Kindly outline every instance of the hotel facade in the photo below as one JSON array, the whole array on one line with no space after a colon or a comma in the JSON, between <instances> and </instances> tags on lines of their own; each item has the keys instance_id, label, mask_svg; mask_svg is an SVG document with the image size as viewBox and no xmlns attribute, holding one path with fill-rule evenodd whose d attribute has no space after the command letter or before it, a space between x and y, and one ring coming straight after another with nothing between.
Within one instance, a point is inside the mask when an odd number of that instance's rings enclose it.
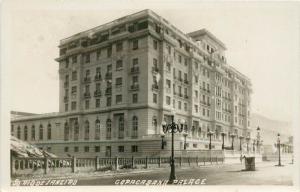
<instances>
[{"instance_id":1,"label":"hotel facade","mask_svg":"<svg viewBox=\"0 0 300 192\"><path fill-rule=\"evenodd\" d=\"M162 121L170 122L171 116L175 114L175 120L184 119L184 129L187 134L186 139L186 150L208 150L209 142L209 133L211 133L211 149L222 149L223 135L226 149L232 145L232 135L234 135L234 148L238 150L240 145L240 140L244 144L251 135L250 121L251 83L248 78L227 63L224 53L226 49L225 45L212 34L204 29L186 34L182 32L166 20L150 10L145 10L140 12L120 18L111 22L77 34L60 41L59 48L59 57L55 59L59 65L59 112L47 114L28 115L15 115L11 121L11 134L19 138L51 152L59 156L127 156L131 155L144 156L151 156L169 154L171 137L167 134L162 138ZM184 133L177 133L174 139L177 152L184 149Z\"/></svg>"}]
</instances>

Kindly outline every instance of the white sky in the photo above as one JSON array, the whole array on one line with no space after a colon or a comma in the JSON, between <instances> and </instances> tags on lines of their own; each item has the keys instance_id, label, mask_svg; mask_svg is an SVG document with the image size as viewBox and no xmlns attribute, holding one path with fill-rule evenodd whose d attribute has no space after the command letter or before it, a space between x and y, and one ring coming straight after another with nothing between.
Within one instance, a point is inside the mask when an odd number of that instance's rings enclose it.
<instances>
[{"instance_id":1,"label":"white sky","mask_svg":"<svg viewBox=\"0 0 300 192\"><path fill-rule=\"evenodd\" d=\"M227 2L219 3L201 3L197 1L165 1L165 3L152 3L136 0L134 1L120 1L115 5L106 1L80 1L85 3L78 4L79 1L56 1L31 4L18 3L10 7L5 19L7 51L10 53L7 57L6 63L11 71L10 76L10 105L12 110L41 113L58 111L59 100L58 95L58 63L54 60L58 55L58 48L59 40L77 33L141 10L149 8L169 21L180 30L186 33L204 28L209 30L227 46L226 54L228 63L250 78L253 84L252 105L253 111L274 119L290 121L293 117L293 107L298 98L299 50L299 8L293 3L231 3Z\"/></svg>"}]
</instances>

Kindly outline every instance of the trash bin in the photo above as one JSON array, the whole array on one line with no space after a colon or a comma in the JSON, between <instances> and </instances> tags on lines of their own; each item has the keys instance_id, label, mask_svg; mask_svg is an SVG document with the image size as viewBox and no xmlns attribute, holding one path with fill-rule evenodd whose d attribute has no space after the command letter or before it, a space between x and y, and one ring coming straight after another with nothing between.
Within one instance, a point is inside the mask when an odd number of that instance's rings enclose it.
<instances>
[{"instance_id":1,"label":"trash bin","mask_svg":"<svg viewBox=\"0 0 300 192\"><path fill-rule=\"evenodd\" d=\"M255 157L245 157L245 170L248 171L255 171Z\"/></svg>"}]
</instances>

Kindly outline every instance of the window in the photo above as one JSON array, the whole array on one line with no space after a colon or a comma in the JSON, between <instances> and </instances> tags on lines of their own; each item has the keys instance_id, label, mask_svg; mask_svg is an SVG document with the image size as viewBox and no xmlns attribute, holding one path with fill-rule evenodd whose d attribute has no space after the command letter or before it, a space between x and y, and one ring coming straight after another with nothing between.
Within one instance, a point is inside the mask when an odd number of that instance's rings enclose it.
<instances>
[{"instance_id":1,"label":"window","mask_svg":"<svg viewBox=\"0 0 300 192\"><path fill-rule=\"evenodd\" d=\"M116 104L118 104L122 103L122 95L116 95Z\"/></svg>"},{"instance_id":2,"label":"window","mask_svg":"<svg viewBox=\"0 0 300 192\"><path fill-rule=\"evenodd\" d=\"M90 53L86 53L85 58L85 63L89 63L90 61Z\"/></svg>"},{"instance_id":3,"label":"window","mask_svg":"<svg viewBox=\"0 0 300 192\"><path fill-rule=\"evenodd\" d=\"M84 148L84 152L89 152L89 146L85 146Z\"/></svg>"},{"instance_id":4,"label":"window","mask_svg":"<svg viewBox=\"0 0 300 192\"><path fill-rule=\"evenodd\" d=\"M167 88L169 88L170 90L171 86L171 81L167 79L166 80Z\"/></svg>"},{"instance_id":5,"label":"window","mask_svg":"<svg viewBox=\"0 0 300 192\"><path fill-rule=\"evenodd\" d=\"M124 153L124 146L118 146L118 152L122 153L123 151Z\"/></svg>"},{"instance_id":6,"label":"window","mask_svg":"<svg viewBox=\"0 0 300 192\"><path fill-rule=\"evenodd\" d=\"M118 77L117 79L116 77L116 86L122 86L122 77Z\"/></svg>"},{"instance_id":7,"label":"window","mask_svg":"<svg viewBox=\"0 0 300 192\"><path fill-rule=\"evenodd\" d=\"M95 140L99 140L100 138L100 121L98 118L95 122Z\"/></svg>"},{"instance_id":8,"label":"window","mask_svg":"<svg viewBox=\"0 0 300 192\"><path fill-rule=\"evenodd\" d=\"M138 48L138 40L136 38L134 41L133 39L133 44L132 48L133 50L137 50Z\"/></svg>"},{"instance_id":9,"label":"window","mask_svg":"<svg viewBox=\"0 0 300 192\"><path fill-rule=\"evenodd\" d=\"M74 152L79 152L79 147L77 146L74 147Z\"/></svg>"},{"instance_id":10,"label":"window","mask_svg":"<svg viewBox=\"0 0 300 192\"><path fill-rule=\"evenodd\" d=\"M153 103L157 103L157 94L155 93L153 93Z\"/></svg>"},{"instance_id":11,"label":"window","mask_svg":"<svg viewBox=\"0 0 300 192\"><path fill-rule=\"evenodd\" d=\"M197 114L198 112L198 105L194 105L195 111Z\"/></svg>"},{"instance_id":12,"label":"window","mask_svg":"<svg viewBox=\"0 0 300 192\"><path fill-rule=\"evenodd\" d=\"M132 79L132 83L133 85L137 85L138 83L138 76L133 76Z\"/></svg>"},{"instance_id":13,"label":"window","mask_svg":"<svg viewBox=\"0 0 300 192\"><path fill-rule=\"evenodd\" d=\"M68 105L69 107L68 103L65 103L65 111L68 111Z\"/></svg>"},{"instance_id":14,"label":"window","mask_svg":"<svg viewBox=\"0 0 300 192\"><path fill-rule=\"evenodd\" d=\"M184 103L184 111L185 111L189 110L187 109L188 107L187 108L187 103Z\"/></svg>"},{"instance_id":15,"label":"window","mask_svg":"<svg viewBox=\"0 0 300 192\"><path fill-rule=\"evenodd\" d=\"M178 101L178 109L181 110L182 106L182 105L181 101Z\"/></svg>"},{"instance_id":16,"label":"window","mask_svg":"<svg viewBox=\"0 0 300 192\"><path fill-rule=\"evenodd\" d=\"M182 56L180 55L178 55L178 60L180 64L182 61Z\"/></svg>"},{"instance_id":17,"label":"window","mask_svg":"<svg viewBox=\"0 0 300 192\"><path fill-rule=\"evenodd\" d=\"M73 65L75 63L77 63L77 55L73 55L75 56L72 56L72 61Z\"/></svg>"},{"instance_id":18,"label":"window","mask_svg":"<svg viewBox=\"0 0 300 192\"><path fill-rule=\"evenodd\" d=\"M118 122L119 131L118 132L119 135L118 136L119 139L123 139L124 137L124 118L121 116L120 115Z\"/></svg>"},{"instance_id":19,"label":"window","mask_svg":"<svg viewBox=\"0 0 300 192\"><path fill-rule=\"evenodd\" d=\"M100 146L95 146L95 152L100 152Z\"/></svg>"},{"instance_id":20,"label":"window","mask_svg":"<svg viewBox=\"0 0 300 192\"><path fill-rule=\"evenodd\" d=\"M170 72L171 72L171 65L168 61L167 63L167 71Z\"/></svg>"},{"instance_id":21,"label":"window","mask_svg":"<svg viewBox=\"0 0 300 192\"><path fill-rule=\"evenodd\" d=\"M123 61L121 60L117 60L116 63L116 70L121 70L123 67Z\"/></svg>"},{"instance_id":22,"label":"window","mask_svg":"<svg viewBox=\"0 0 300 192\"><path fill-rule=\"evenodd\" d=\"M132 120L132 138L137 138L138 136L138 117L134 116Z\"/></svg>"},{"instance_id":23,"label":"window","mask_svg":"<svg viewBox=\"0 0 300 192\"><path fill-rule=\"evenodd\" d=\"M169 105L171 104L171 98L168 96L166 96L166 104Z\"/></svg>"},{"instance_id":24,"label":"window","mask_svg":"<svg viewBox=\"0 0 300 192\"><path fill-rule=\"evenodd\" d=\"M116 45L116 51L118 52L123 50L123 43L122 42L118 42Z\"/></svg>"},{"instance_id":25,"label":"window","mask_svg":"<svg viewBox=\"0 0 300 192\"><path fill-rule=\"evenodd\" d=\"M111 106L111 97L107 97L106 104L106 106Z\"/></svg>"},{"instance_id":26,"label":"window","mask_svg":"<svg viewBox=\"0 0 300 192\"><path fill-rule=\"evenodd\" d=\"M64 127L64 139L65 141L69 140L69 126L67 122L65 122Z\"/></svg>"},{"instance_id":27,"label":"window","mask_svg":"<svg viewBox=\"0 0 300 192\"><path fill-rule=\"evenodd\" d=\"M34 141L35 139L35 127L36 126L32 125L31 130L31 140Z\"/></svg>"},{"instance_id":28,"label":"window","mask_svg":"<svg viewBox=\"0 0 300 192\"><path fill-rule=\"evenodd\" d=\"M64 147L64 152L68 152L69 151L69 147Z\"/></svg>"},{"instance_id":29,"label":"window","mask_svg":"<svg viewBox=\"0 0 300 192\"><path fill-rule=\"evenodd\" d=\"M169 54L171 54L171 46L167 45L168 53Z\"/></svg>"},{"instance_id":30,"label":"window","mask_svg":"<svg viewBox=\"0 0 300 192\"><path fill-rule=\"evenodd\" d=\"M205 108L203 108L202 113L203 116L205 116Z\"/></svg>"},{"instance_id":31,"label":"window","mask_svg":"<svg viewBox=\"0 0 300 192\"><path fill-rule=\"evenodd\" d=\"M77 71L73 71L72 73L72 77L71 75L73 81L76 80L77 80Z\"/></svg>"},{"instance_id":32,"label":"window","mask_svg":"<svg viewBox=\"0 0 300 192\"><path fill-rule=\"evenodd\" d=\"M74 100L71 104L71 110L76 110L76 102Z\"/></svg>"},{"instance_id":33,"label":"window","mask_svg":"<svg viewBox=\"0 0 300 192\"><path fill-rule=\"evenodd\" d=\"M158 44L156 40L153 40L153 47L156 51L158 47Z\"/></svg>"},{"instance_id":34,"label":"window","mask_svg":"<svg viewBox=\"0 0 300 192\"><path fill-rule=\"evenodd\" d=\"M111 139L111 120L109 119L107 119L106 124L106 139Z\"/></svg>"},{"instance_id":35,"label":"window","mask_svg":"<svg viewBox=\"0 0 300 192\"><path fill-rule=\"evenodd\" d=\"M72 95L76 95L77 93L77 87L75 86L74 85L71 89L71 91Z\"/></svg>"},{"instance_id":36,"label":"window","mask_svg":"<svg viewBox=\"0 0 300 192\"><path fill-rule=\"evenodd\" d=\"M79 138L79 125L77 119L74 124L74 139L76 142Z\"/></svg>"},{"instance_id":37,"label":"window","mask_svg":"<svg viewBox=\"0 0 300 192\"><path fill-rule=\"evenodd\" d=\"M138 146L137 145L133 145L132 147L131 145L131 152L138 152Z\"/></svg>"},{"instance_id":38,"label":"window","mask_svg":"<svg viewBox=\"0 0 300 192\"><path fill-rule=\"evenodd\" d=\"M43 127L44 126L40 125L39 130L39 140L43 140Z\"/></svg>"},{"instance_id":39,"label":"window","mask_svg":"<svg viewBox=\"0 0 300 192\"><path fill-rule=\"evenodd\" d=\"M47 139L50 140L51 140L52 136L51 124L49 123L47 127Z\"/></svg>"},{"instance_id":40,"label":"window","mask_svg":"<svg viewBox=\"0 0 300 192\"><path fill-rule=\"evenodd\" d=\"M156 69L158 66L158 60L155 58L153 58L153 65Z\"/></svg>"},{"instance_id":41,"label":"window","mask_svg":"<svg viewBox=\"0 0 300 192\"><path fill-rule=\"evenodd\" d=\"M107 57L110 58L112 54L112 47L108 47L107 50Z\"/></svg>"},{"instance_id":42,"label":"window","mask_svg":"<svg viewBox=\"0 0 300 192\"><path fill-rule=\"evenodd\" d=\"M99 49L96 51L96 55L98 61L99 60L101 55L101 49Z\"/></svg>"},{"instance_id":43,"label":"window","mask_svg":"<svg viewBox=\"0 0 300 192\"><path fill-rule=\"evenodd\" d=\"M26 125L25 124L24 131L24 140L27 141L28 137L28 129Z\"/></svg>"},{"instance_id":44,"label":"window","mask_svg":"<svg viewBox=\"0 0 300 192\"><path fill-rule=\"evenodd\" d=\"M11 124L11 135L14 136L14 125Z\"/></svg>"},{"instance_id":45,"label":"window","mask_svg":"<svg viewBox=\"0 0 300 192\"><path fill-rule=\"evenodd\" d=\"M84 138L85 140L89 140L89 134L90 130L89 129L89 122L90 121L86 120L84 126Z\"/></svg>"},{"instance_id":46,"label":"window","mask_svg":"<svg viewBox=\"0 0 300 192\"><path fill-rule=\"evenodd\" d=\"M89 102L90 104L89 100L85 100L85 109L89 109Z\"/></svg>"},{"instance_id":47,"label":"window","mask_svg":"<svg viewBox=\"0 0 300 192\"><path fill-rule=\"evenodd\" d=\"M133 67L137 67L138 63L138 58L134 58L132 63L133 65Z\"/></svg>"},{"instance_id":48,"label":"window","mask_svg":"<svg viewBox=\"0 0 300 192\"><path fill-rule=\"evenodd\" d=\"M138 101L138 94L136 93L132 95L132 101L133 103L137 103Z\"/></svg>"},{"instance_id":49,"label":"window","mask_svg":"<svg viewBox=\"0 0 300 192\"><path fill-rule=\"evenodd\" d=\"M99 108L100 106L100 99L96 99L96 108Z\"/></svg>"}]
</instances>

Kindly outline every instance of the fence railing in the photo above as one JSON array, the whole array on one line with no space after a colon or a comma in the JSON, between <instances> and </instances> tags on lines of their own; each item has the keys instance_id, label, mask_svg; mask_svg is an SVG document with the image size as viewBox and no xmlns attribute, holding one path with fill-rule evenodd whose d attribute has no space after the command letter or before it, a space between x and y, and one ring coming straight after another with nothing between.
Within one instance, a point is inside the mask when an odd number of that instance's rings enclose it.
<instances>
[{"instance_id":1,"label":"fence railing","mask_svg":"<svg viewBox=\"0 0 300 192\"><path fill-rule=\"evenodd\" d=\"M103 158L98 156L94 158L78 158L74 157L70 158L24 158L12 157L11 162L11 175L36 174L61 173L69 173L91 171L97 171L114 170L132 168L142 168L157 167L170 166L170 157L160 157L162 156L154 157L115 157ZM175 166L199 166L209 164L223 164L224 160L224 155L210 155L212 156L203 157L193 156L175 157Z\"/></svg>"}]
</instances>

